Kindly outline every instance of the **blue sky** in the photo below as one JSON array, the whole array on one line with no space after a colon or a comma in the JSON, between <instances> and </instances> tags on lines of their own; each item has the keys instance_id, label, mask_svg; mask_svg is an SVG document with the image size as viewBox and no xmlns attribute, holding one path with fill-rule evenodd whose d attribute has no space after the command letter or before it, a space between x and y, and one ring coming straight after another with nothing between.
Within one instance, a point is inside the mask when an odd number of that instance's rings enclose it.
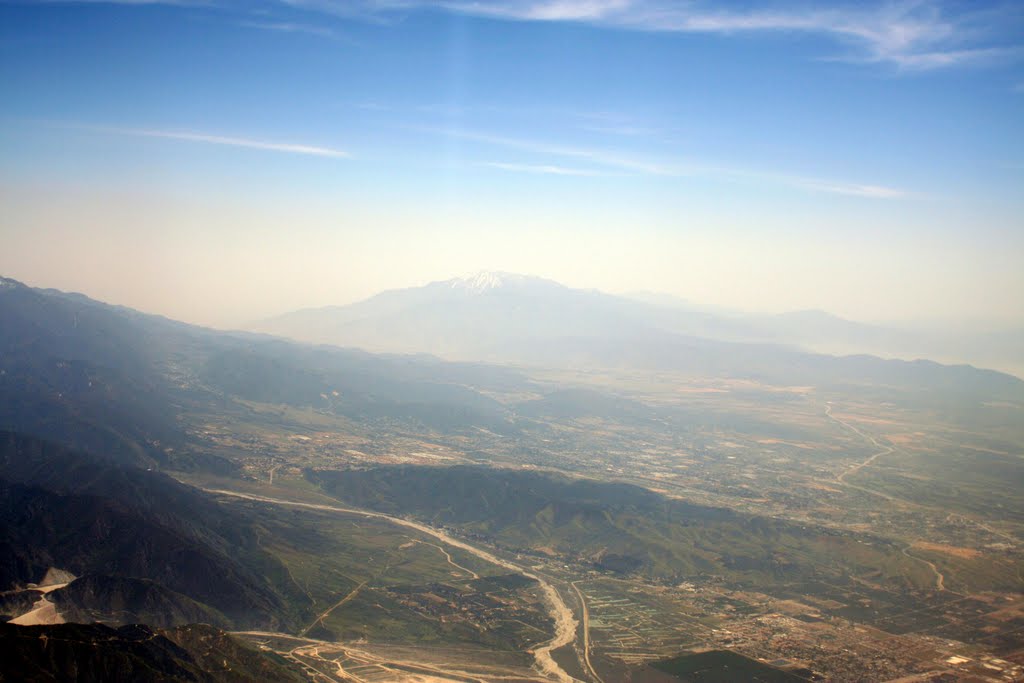
<instances>
[{"instance_id":1,"label":"blue sky","mask_svg":"<svg viewBox=\"0 0 1024 683\"><path fill-rule=\"evenodd\" d=\"M823 308L858 319L934 318L1020 321L1024 316L1024 7L1019 3L719 3L640 0L217 2L61 2L0 4L0 185L3 196L1 272L40 285L61 287L198 322L228 325L300 306L348 302L387 287L408 286L486 268L526 272L611 291L654 289L709 303L751 310Z\"/></svg>"}]
</instances>

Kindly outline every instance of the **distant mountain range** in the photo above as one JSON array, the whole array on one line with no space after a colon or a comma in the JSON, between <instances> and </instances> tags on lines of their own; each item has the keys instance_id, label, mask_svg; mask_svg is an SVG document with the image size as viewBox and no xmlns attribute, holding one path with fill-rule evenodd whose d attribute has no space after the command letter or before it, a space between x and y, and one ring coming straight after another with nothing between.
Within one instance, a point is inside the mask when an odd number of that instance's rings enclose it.
<instances>
[{"instance_id":1,"label":"distant mountain range","mask_svg":"<svg viewBox=\"0 0 1024 683\"><path fill-rule=\"evenodd\" d=\"M447 359L537 363L633 363L619 354L599 350L610 345L665 349L672 346L706 345L709 341L786 347L790 349L833 354L870 354L903 359L929 358L941 362L968 363L1024 375L1024 329L993 332L965 330L956 332L892 327L853 322L815 309L773 315L740 313L705 307L668 295L646 292L623 296L570 288L551 280L507 273L484 272L468 277L436 282L420 287L386 291L356 304L299 310L255 323L250 329L304 341L396 353L430 353ZM645 363L657 367L665 365L648 353Z\"/></svg>"},{"instance_id":2,"label":"distant mountain range","mask_svg":"<svg viewBox=\"0 0 1024 683\"><path fill-rule=\"evenodd\" d=\"M82 451L101 454L120 463L185 470L197 468L229 474L233 466L228 461L183 447L188 440L179 418L188 410L204 414L231 404L227 397L326 408L357 420L394 420L440 428L469 424L500 428L505 411L495 400L465 387L474 386L500 390L523 385L524 377L508 369L478 365L445 363L430 357L386 357L353 350L314 348L261 335L217 332L99 302L80 295L28 287L13 280L0 278L0 428L42 437Z\"/></svg>"},{"instance_id":3,"label":"distant mountain range","mask_svg":"<svg viewBox=\"0 0 1024 683\"><path fill-rule=\"evenodd\" d=\"M180 417L186 413L200 414L232 406L231 398L324 409L357 420L386 420L444 430L478 426L501 432L515 428L514 412L493 395L536 390L521 371L477 362L451 362L452 358L582 369L622 367L708 378L740 378L776 384L877 391L880 386L912 392L916 401L954 400L958 405L1024 397L1024 381L995 371L921 361L885 360L868 355L836 356L812 353L779 343L729 341L686 333L684 324L724 325L717 314L683 312L531 277L492 274L385 293L351 306L297 312L260 326L265 332L290 333L294 338L412 355L376 355L360 350L295 343L261 334L218 332L57 291L32 288L0 277L0 428L35 435L127 464L231 472L233 464L215 455L188 448Z\"/></svg>"}]
</instances>

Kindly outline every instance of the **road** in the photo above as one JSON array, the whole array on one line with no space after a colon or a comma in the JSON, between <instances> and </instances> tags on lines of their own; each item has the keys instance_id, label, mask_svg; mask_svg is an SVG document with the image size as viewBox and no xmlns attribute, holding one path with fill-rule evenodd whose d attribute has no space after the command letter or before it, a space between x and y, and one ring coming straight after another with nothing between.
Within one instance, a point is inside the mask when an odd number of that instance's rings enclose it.
<instances>
[{"instance_id":1,"label":"road","mask_svg":"<svg viewBox=\"0 0 1024 683\"><path fill-rule=\"evenodd\" d=\"M572 582L571 585L580 600L583 624L582 629L583 634L584 662L589 673L596 683L604 683L603 679L599 676L590 661L589 626L589 609L587 604L585 595L579 589L576 582Z\"/></svg>"},{"instance_id":2,"label":"road","mask_svg":"<svg viewBox=\"0 0 1024 683\"><path fill-rule=\"evenodd\" d=\"M846 470L836 477L836 482L856 489L886 498L893 501L906 502L888 495L845 482L845 477L869 465L879 457L893 453L895 449L891 446L884 446L874 437L862 431L856 427L836 417L831 414L831 404L827 404L825 414L831 419L864 439L880 450L864 461ZM945 577L932 562L912 554L909 551L910 546L904 546L901 550L902 554L909 558L925 564L929 567L935 576L936 588L940 592L945 591Z\"/></svg>"},{"instance_id":3,"label":"road","mask_svg":"<svg viewBox=\"0 0 1024 683\"><path fill-rule=\"evenodd\" d=\"M449 564L459 570L470 575L474 581L480 578L480 577L477 573L455 562L450 554L442 547L435 544L427 543L415 539L411 542L432 547L440 551L445 557L448 563Z\"/></svg>"},{"instance_id":4,"label":"road","mask_svg":"<svg viewBox=\"0 0 1024 683\"><path fill-rule=\"evenodd\" d=\"M845 478L849 475L856 472L872 463L879 457L893 453L895 449L891 446L883 446L877 439L854 426L836 417L831 414L831 404L826 405L825 413L828 417L842 426L858 435L880 450L864 461L848 469L837 476L836 482L841 483L845 483Z\"/></svg>"},{"instance_id":5,"label":"road","mask_svg":"<svg viewBox=\"0 0 1024 683\"><path fill-rule=\"evenodd\" d=\"M364 581L359 584L351 591L340 600L324 612L317 616L317 618L302 630L299 633L300 636L304 636L314 627L321 622L334 611L354 598L359 592L369 581Z\"/></svg>"},{"instance_id":6,"label":"road","mask_svg":"<svg viewBox=\"0 0 1024 683\"><path fill-rule=\"evenodd\" d=\"M896 503L916 508L938 512L949 512L942 508L902 498L854 484L845 481L845 477L872 463L876 458L889 453L896 452L894 448L883 448L878 441L861 430L831 415L831 405L827 405L825 411L826 416L863 438L882 450L876 453L863 462L851 468L837 476L834 481L852 489ZM1014 545L1019 545L1024 542L1019 537L997 530L980 520L959 512L947 514L947 520L953 518L958 519L963 523L973 525L996 537L1004 540Z\"/></svg>"},{"instance_id":7,"label":"road","mask_svg":"<svg viewBox=\"0 0 1024 683\"><path fill-rule=\"evenodd\" d=\"M562 683L581 683L569 674L552 657L552 652L575 641L577 623L571 610L551 584L540 576L526 569L424 524L382 513L358 509L286 500L221 489L202 489L211 493L278 505L282 505L386 520L394 524L413 529L433 537L450 546L462 549L486 561L518 573L537 582L549 607L549 611L555 623L555 635L550 641L532 651L536 667L543 675L554 678Z\"/></svg>"},{"instance_id":8,"label":"road","mask_svg":"<svg viewBox=\"0 0 1024 683\"><path fill-rule=\"evenodd\" d=\"M911 554L909 551L910 546L904 546L902 549L902 554L909 558L916 560L925 564L931 569L934 574L936 581L936 590L942 592L946 590L945 585L945 578L933 562Z\"/></svg>"},{"instance_id":9,"label":"road","mask_svg":"<svg viewBox=\"0 0 1024 683\"><path fill-rule=\"evenodd\" d=\"M278 653L299 665L309 673L335 683L392 683L412 681L419 683L486 683L505 680L521 683L545 683L548 679L529 674L525 670L500 664L480 663L469 664L465 661L455 664L439 664L434 657L384 656L354 645L337 643L275 632L257 631L234 631L233 635L244 637ZM295 646L269 646L270 639L288 641Z\"/></svg>"}]
</instances>

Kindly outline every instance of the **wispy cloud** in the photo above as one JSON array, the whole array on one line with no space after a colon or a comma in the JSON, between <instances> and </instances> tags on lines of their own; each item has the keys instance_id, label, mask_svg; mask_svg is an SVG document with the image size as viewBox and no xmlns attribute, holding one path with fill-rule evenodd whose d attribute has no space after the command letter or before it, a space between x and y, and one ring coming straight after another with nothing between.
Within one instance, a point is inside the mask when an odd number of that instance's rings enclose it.
<instances>
[{"instance_id":1,"label":"wispy cloud","mask_svg":"<svg viewBox=\"0 0 1024 683\"><path fill-rule=\"evenodd\" d=\"M335 16L385 22L417 10L435 10L510 21L573 22L637 31L714 34L734 37L752 33L801 33L829 38L843 46L839 53L821 57L860 63L889 64L908 72L984 63L1021 57L1021 28L1024 23L1024 10L1020 4L1011 2L983 7L946 0L879 0L831 6L806 0L781 0L752 7L744 3L713 3L708 0L264 0L268 4ZM167 4L224 6L210 0L72 0L79 2L104 2L136 5ZM266 24L269 30L300 31L318 35L326 34L307 23Z\"/></svg>"},{"instance_id":2,"label":"wispy cloud","mask_svg":"<svg viewBox=\"0 0 1024 683\"><path fill-rule=\"evenodd\" d=\"M318 25L302 23L284 22L269 22L248 21L240 23L244 27L276 32L312 35L336 40L339 36L333 29Z\"/></svg>"},{"instance_id":3,"label":"wispy cloud","mask_svg":"<svg viewBox=\"0 0 1024 683\"><path fill-rule=\"evenodd\" d=\"M461 13L517 21L581 22L625 29L665 32L719 34L733 36L757 32L807 33L830 37L848 46L851 51L839 58L860 62L889 63L906 70L923 70L989 61L1017 54L1020 40L1011 36L1010 44L991 44L992 35L1006 30L1006 22L1021 24L1020 10L1009 9L1001 15L988 11L971 14L947 12L943 3L909 0L854 4L841 7L825 7L812 3L776 3L767 8L737 8L700 2L681 2L677 0L467 0L442 0L426 4ZM383 3L378 6L384 10L392 3Z\"/></svg>"},{"instance_id":4,"label":"wispy cloud","mask_svg":"<svg viewBox=\"0 0 1024 683\"><path fill-rule=\"evenodd\" d=\"M351 153L334 148L301 144L279 142L184 131L126 128L86 127L96 130L114 134L174 140L244 148L274 152L333 158L351 158Z\"/></svg>"},{"instance_id":5,"label":"wispy cloud","mask_svg":"<svg viewBox=\"0 0 1024 683\"><path fill-rule=\"evenodd\" d=\"M613 151L560 145L463 129L424 127L411 127L412 130L466 140L473 141L536 153L588 162L592 164L648 175L679 175L673 169L658 163L626 155L621 155Z\"/></svg>"},{"instance_id":6,"label":"wispy cloud","mask_svg":"<svg viewBox=\"0 0 1024 683\"><path fill-rule=\"evenodd\" d=\"M527 164L500 162L482 162L478 165L507 171L534 174L568 176L583 176L592 177L609 175L595 170L566 167L556 165L536 164Z\"/></svg>"},{"instance_id":7,"label":"wispy cloud","mask_svg":"<svg viewBox=\"0 0 1024 683\"><path fill-rule=\"evenodd\" d=\"M756 169L742 169L717 166L691 166L689 174L742 182L766 183L786 186L804 191L880 200L903 200L921 198L920 195L898 188L875 184L868 184L808 177L786 173Z\"/></svg>"},{"instance_id":8,"label":"wispy cloud","mask_svg":"<svg viewBox=\"0 0 1024 683\"><path fill-rule=\"evenodd\" d=\"M377 111L375 112L389 111L393 108L391 105L375 101L362 101L354 104L353 107L366 111Z\"/></svg>"},{"instance_id":9,"label":"wispy cloud","mask_svg":"<svg viewBox=\"0 0 1024 683\"><path fill-rule=\"evenodd\" d=\"M543 156L582 161L594 166L615 169L626 174L668 177L702 177L735 182L768 183L796 188L805 191L884 200L911 199L917 195L901 189L877 184L857 183L801 176L786 173L699 163L682 160L654 160L622 153L617 150L571 147L460 129L416 128L423 132L529 152ZM556 163L536 163L532 164L487 162L483 165L514 171L568 175L593 176L610 175L599 169L566 168Z\"/></svg>"},{"instance_id":10,"label":"wispy cloud","mask_svg":"<svg viewBox=\"0 0 1024 683\"><path fill-rule=\"evenodd\" d=\"M884 56L872 55L865 57L850 56L831 58L837 61L856 62L873 62L890 61L906 71L925 71L947 67L980 65L989 64L1018 57L1024 50L1017 47L993 47L989 48L954 49L931 51Z\"/></svg>"},{"instance_id":11,"label":"wispy cloud","mask_svg":"<svg viewBox=\"0 0 1024 683\"><path fill-rule=\"evenodd\" d=\"M211 5L210 0L35 0L40 4L101 4L124 5L134 5L138 6L153 5L194 6Z\"/></svg>"},{"instance_id":12,"label":"wispy cloud","mask_svg":"<svg viewBox=\"0 0 1024 683\"><path fill-rule=\"evenodd\" d=\"M905 199L912 198L911 194L903 190L884 186L844 183L780 176L779 179L809 190L850 196L877 199Z\"/></svg>"},{"instance_id":13,"label":"wispy cloud","mask_svg":"<svg viewBox=\"0 0 1024 683\"><path fill-rule=\"evenodd\" d=\"M581 128L592 132L627 137L637 137L650 136L660 132L654 129L640 126L624 125L586 125Z\"/></svg>"}]
</instances>

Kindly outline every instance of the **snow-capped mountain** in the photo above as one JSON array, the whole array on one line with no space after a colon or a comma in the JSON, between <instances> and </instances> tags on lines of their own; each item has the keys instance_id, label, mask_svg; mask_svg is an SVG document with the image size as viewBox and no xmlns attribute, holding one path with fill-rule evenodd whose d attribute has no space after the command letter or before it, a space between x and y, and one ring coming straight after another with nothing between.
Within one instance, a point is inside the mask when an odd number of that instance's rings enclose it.
<instances>
[{"instance_id":1,"label":"snow-capped mountain","mask_svg":"<svg viewBox=\"0 0 1024 683\"><path fill-rule=\"evenodd\" d=\"M944 340L914 332L850 322L821 311L804 311L775 315L728 312L688 304L663 296L619 297L592 290L574 289L549 279L512 273L485 271L415 287L386 291L358 303L295 311L254 324L250 329L309 342L362 348L370 351L400 353L429 353L449 359L523 362L559 365L569 362L678 367L684 354L695 362L716 363L732 354L751 354L754 346L843 354L869 353L906 358L930 357L949 362L965 362L1011 368L1024 367L1020 354L1006 353L990 342L991 354L957 352L956 340Z\"/></svg>"},{"instance_id":2,"label":"snow-capped mountain","mask_svg":"<svg viewBox=\"0 0 1024 683\"><path fill-rule=\"evenodd\" d=\"M387 291L352 305L301 310L258 323L251 329L317 343L328 343L391 352L426 352L452 358L493 359L503 358L510 346L555 338L606 336L619 336L644 324L634 309L642 305L595 291L574 289L544 278L509 273L484 271L469 276L434 282L419 287Z\"/></svg>"},{"instance_id":3,"label":"snow-capped mountain","mask_svg":"<svg viewBox=\"0 0 1024 683\"><path fill-rule=\"evenodd\" d=\"M563 286L553 281L535 277L511 273L490 271L481 271L470 276L454 278L440 283L448 286L452 289L465 291L477 294L500 289L523 288L542 285L563 288Z\"/></svg>"}]
</instances>

